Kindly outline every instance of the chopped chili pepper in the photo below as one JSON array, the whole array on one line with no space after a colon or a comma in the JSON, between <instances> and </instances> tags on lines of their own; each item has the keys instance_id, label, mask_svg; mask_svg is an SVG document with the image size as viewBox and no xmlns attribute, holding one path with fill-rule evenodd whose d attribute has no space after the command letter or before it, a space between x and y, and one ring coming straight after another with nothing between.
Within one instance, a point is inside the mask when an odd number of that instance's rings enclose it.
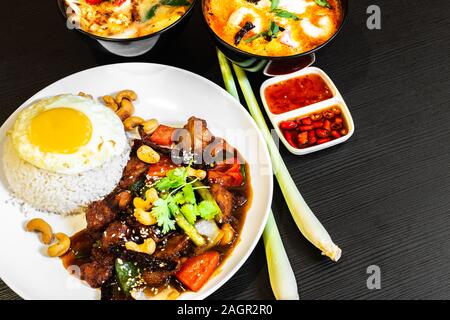
<instances>
[{"instance_id":1,"label":"chopped chili pepper","mask_svg":"<svg viewBox=\"0 0 450 320\"><path fill-rule=\"evenodd\" d=\"M331 124L331 129L334 130L338 130L342 128L342 124L340 123L335 122Z\"/></svg>"},{"instance_id":2,"label":"chopped chili pepper","mask_svg":"<svg viewBox=\"0 0 450 320\"><path fill-rule=\"evenodd\" d=\"M340 138L341 136L341 135L338 131L334 130L332 131L331 132L331 136L336 139Z\"/></svg>"},{"instance_id":3,"label":"chopped chili pepper","mask_svg":"<svg viewBox=\"0 0 450 320\"><path fill-rule=\"evenodd\" d=\"M326 143L335 139L338 139L348 134L344 117L338 115L342 115L342 110L337 106L325 110L296 119L287 120L280 123L280 128L284 136L290 145L301 150L309 147Z\"/></svg>"},{"instance_id":4,"label":"chopped chili pepper","mask_svg":"<svg viewBox=\"0 0 450 320\"><path fill-rule=\"evenodd\" d=\"M323 139L319 139L317 142L317 145L320 145L328 142L331 141L331 138L321 138Z\"/></svg>"},{"instance_id":5,"label":"chopped chili pepper","mask_svg":"<svg viewBox=\"0 0 450 320\"><path fill-rule=\"evenodd\" d=\"M308 140L309 144L313 145L314 144L318 141L317 140L316 135L314 130L308 132Z\"/></svg>"},{"instance_id":6,"label":"chopped chili pepper","mask_svg":"<svg viewBox=\"0 0 450 320\"><path fill-rule=\"evenodd\" d=\"M280 123L280 128L284 130L293 130L297 128L297 123L294 121L284 121Z\"/></svg>"},{"instance_id":7,"label":"chopped chili pepper","mask_svg":"<svg viewBox=\"0 0 450 320\"><path fill-rule=\"evenodd\" d=\"M316 129L316 133L317 137L322 138L324 138L329 137L330 133L330 131L325 129Z\"/></svg>"},{"instance_id":8,"label":"chopped chili pepper","mask_svg":"<svg viewBox=\"0 0 450 320\"><path fill-rule=\"evenodd\" d=\"M323 128L328 131L331 131L331 122L329 120L325 120L323 124Z\"/></svg>"},{"instance_id":9,"label":"chopped chili pepper","mask_svg":"<svg viewBox=\"0 0 450 320\"><path fill-rule=\"evenodd\" d=\"M324 118L329 119L330 119L334 118L334 115L333 111L329 110L327 110L323 112L323 114Z\"/></svg>"},{"instance_id":10,"label":"chopped chili pepper","mask_svg":"<svg viewBox=\"0 0 450 320\"><path fill-rule=\"evenodd\" d=\"M338 107L334 107L331 109L334 114L336 115L340 115L342 113L340 109Z\"/></svg>"},{"instance_id":11,"label":"chopped chili pepper","mask_svg":"<svg viewBox=\"0 0 450 320\"><path fill-rule=\"evenodd\" d=\"M306 117L306 118L301 119L302 124L305 125L311 125L312 123L312 119L310 117Z\"/></svg>"},{"instance_id":12,"label":"chopped chili pepper","mask_svg":"<svg viewBox=\"0 0 450 320\"><path fill-rule=\"evenodd\" d=\"M313 127L317 129L317 128L321 128L323 126L323 122L321 121L314 121L312 125L313 125Z\"/></svg>"},{"instance_id":13,"label":"chopped chili pepper","mask_svg":"<svg viewBox=\"0 0 450 320\"><path fill-rule=\"evenodd\" d=\"M300 126L299 129L301 131L307 131L314 130L314 126L310 125L302 125L304 126Z\"/></svg>"},{"instance_id":14,"label":"chopped chili pepper","mask_svg":"<svg viewBox=\"0 0 450 320\"><path fill-rule=\"evenodd\" d=\"M343 122L343 118L339 117L336 117L334 120L335 124L336 123L342 124Z\"/></svg>"},{"instance_id":15,"label":"chopped chili pepper","mask_svg":"<svg viewBox=\"0 0 450 320\"><path fill-rule=\"evenodd\" d=\"M308 132L304 131L306 132L301 132L298 136L298 143L301 145L306 145L308 142Z\"/></svg>"}]
</instances>

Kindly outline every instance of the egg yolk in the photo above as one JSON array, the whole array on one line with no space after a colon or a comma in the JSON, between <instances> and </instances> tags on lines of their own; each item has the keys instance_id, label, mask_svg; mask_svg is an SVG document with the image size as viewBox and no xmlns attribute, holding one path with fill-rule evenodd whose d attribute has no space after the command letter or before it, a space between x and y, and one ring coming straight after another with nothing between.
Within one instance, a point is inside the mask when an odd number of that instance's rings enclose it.
<instances>
[{"instance_id":1,"label":"egg yolk","mask_svg":"<svg viewBox=\"0 0 450 320\"><path fill-rule=\"evenodd\" d=\"M32 119L29 129L29 138L32 144L39 147L42 152L46 152L64 154L70 154L74 153L81 147L88 143L92 134L92 123L86 115L79 111L71 108L62 107L47 110L41 113Z\"/></svg>"}]
</instances>

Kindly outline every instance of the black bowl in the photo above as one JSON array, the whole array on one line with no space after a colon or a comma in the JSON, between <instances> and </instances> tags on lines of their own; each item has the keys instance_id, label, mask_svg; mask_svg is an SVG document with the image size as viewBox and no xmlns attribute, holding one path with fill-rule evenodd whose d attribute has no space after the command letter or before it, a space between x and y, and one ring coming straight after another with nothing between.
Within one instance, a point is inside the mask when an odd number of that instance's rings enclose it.
<instances>
[{"instance_id":1,"label":"black bowl","mask_svg":"<svg viewBox=\"0 0 450 320\"><path fill-rule=\"evenodd\" d=\"M206 0L201 1L203 19L207 26L215 41L216 45L232 62L249 71L260 71L270 62L283 66L284 70L282 73L289 73L298 70L298 66L308 62L309 61L314 62L314 53L329 44L341 31L347 17L348 9L348 0L341 0L342 12L342 22L338 29L332 37L319 46L309 51L298 54L287 56L283 56L271 57L258 55L246 52L235 47L229 44L220 38L209 25L205 16L204 10L205 6L204 4Z\"/></svg>"},{"instance_id":2,"label":"black bowl","mask_svg":"<svg viewBox=\"0 0 450 320\"><path fill-rule=\"evenodd\" d=\"M141 55L151 50L156 44L162 36L169 37L175 33L183 29L183 27L189 19L198 0L193 0L191 7L188 10L182 17L172 24L165 28L157 32L144 36L133 38L112 38L99 36L85 31L79 28L73 28L82 34L96 40L106 49L112 53L121 56L132 57ZM67 20L67 9L64 0L57 0L57 4L66 22Z\"/></svg>"}]
</instances>

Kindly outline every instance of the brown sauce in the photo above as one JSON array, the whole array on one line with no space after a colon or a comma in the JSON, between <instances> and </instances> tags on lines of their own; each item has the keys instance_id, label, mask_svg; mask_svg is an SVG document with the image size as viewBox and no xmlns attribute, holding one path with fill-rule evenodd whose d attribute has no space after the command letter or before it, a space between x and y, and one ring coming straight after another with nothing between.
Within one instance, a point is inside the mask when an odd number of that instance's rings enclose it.
<instances>
[{"instance_id":1,"label":"brown sauce","mask_svg":"<svg viewBox=\"0 0 450 320\"><path fill-rule=\"evenodd\" d=\"M233 209L232 216L230 223L237 234L236 239L230 244L226 246L216 246L207 250L214 250L220 253L220 263L215 272L220 271L220 267L231 253L239 241L245 218L246 213L251 205L253 196L251 185L250 172L247 162L245 168L246 183L240 187L230 188L230 190L235 196L245 198L245 203ZM62 262L65 268L69 270L73 266L80 266L91 261L91 252L101 238L101 233L94 233L86 229L80 231L71 237L71 246L69 250L65 255L61 257ZM175 276L171 276L168 283L157 288L146 287L145 291L150 297L153 292L159 292L168 286L175 288L180 293L189 291ZM124 295L117 283L117 279L114 277L109 285L111 293L111 298L115 300L124 300L132 298ZM181 258L185 257L188 258L199 253L194 249L185 253Z\"/></svg>"}]
</instances>

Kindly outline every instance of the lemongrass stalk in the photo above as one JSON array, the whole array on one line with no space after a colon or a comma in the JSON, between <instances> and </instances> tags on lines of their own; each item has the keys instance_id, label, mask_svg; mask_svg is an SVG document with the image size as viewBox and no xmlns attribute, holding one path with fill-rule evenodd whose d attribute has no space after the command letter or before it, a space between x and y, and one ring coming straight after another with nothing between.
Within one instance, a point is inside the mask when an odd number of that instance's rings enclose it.
<instances>
[{"instance_id":1,"label":"lemongrass stalk","mask_svg":"<svg viewBox=\"0 0 450 320\"><path fill-rule=\"evenodd\" d=\"M269 218L264 230L263 237L270 281L273 292L277 300L299 300L299 297L297 283L294 273L283 245L281 237L274 218L272 210L270 210Z\"/></svg>"},{"instance_id":2,"label":"lemongrass stalk","mask_svg":"<svg viewBox=\"0 0 450 320\"><path fill-rule=\"evenodd\" d=\"M272 210L270 210L268 221L264 230L263 235L270 282L274 295L277 300L299 300L298 288L296 278L291 266L275 221ZM228 61L222 53L218 50L218 55L221 69L227 91L239 101L239 97L231 69Z\"/></svg>"},{"instance_id":3,"label":"lemongrass stalk","mask_svg":"<svg viewBox=\"0 0 450 320\"><path fill-rule=\"evenodd\" d=\"M341 256L342 251L338 246L334 244L329 234L311 210L301 195L287 168L271 135L251 86L245 73L241 68L233 64L234 69L240 86L251 114L261 131L267 143L271 156L274 172L291 213L299 229L306 239L322 251L322 254L327 256L334 261L338 261Z\"/></svg>"},{"instance_id":4,"label":"lemongrass stalk","mask_svg":"<svg viewBox=\"0 0 450 320\"><path fill-rule=\"evenodd\" d=\"M226 90L234 97L239 101L239 96L235 81L234 80L233 74L230 67L228 59L225 56L218 48L217 50L217 54L225 86Z\"/></svg>"}]
</instances>

